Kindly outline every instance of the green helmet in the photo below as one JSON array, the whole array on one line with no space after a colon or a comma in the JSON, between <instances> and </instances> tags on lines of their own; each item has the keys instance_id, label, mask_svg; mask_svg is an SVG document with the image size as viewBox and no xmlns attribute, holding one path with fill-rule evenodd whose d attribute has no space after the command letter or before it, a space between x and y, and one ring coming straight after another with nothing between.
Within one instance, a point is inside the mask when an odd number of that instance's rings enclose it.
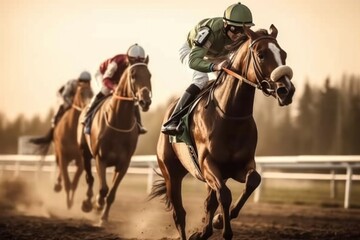
<instances>
[{"instance_id":1,"label":"green helmet","mask_svg":"<svg viewBox=\"0 0 360 240\"><path fill-rule=\"evenodd\" d=\"M241 26L245 25L246 26L254 26L253 20L252 18L252 14L249 8L239 2L239 3L231 5L225 10L223 19L227 24L235 26Z\"/></svg>"}]
</instances>

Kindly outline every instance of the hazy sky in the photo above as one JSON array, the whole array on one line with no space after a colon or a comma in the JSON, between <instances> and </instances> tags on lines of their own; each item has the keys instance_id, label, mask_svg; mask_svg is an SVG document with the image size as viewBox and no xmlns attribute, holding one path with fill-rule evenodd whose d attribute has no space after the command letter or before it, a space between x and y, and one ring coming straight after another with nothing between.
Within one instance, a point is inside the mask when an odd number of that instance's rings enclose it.
<instances>
[{"instance_id":1,"label":"hazy sky","mask_svg":"<svg viewBox=\"0 0 360 240\"><path fill-rule=\"evenodd\" d=\"M150 57L149 69L152 73L153 95L153 108L167 101L169 97L181 94L190 83L190 77L178 59L178 50L184 41L190 28L203 18L221 16L225 8L237 1L183 0L179 1L159 0L144 1L132 0L126 1L118 0L0 0L0 72L1 76L0 99L0 112L11 118L21 113L30 117L40 113L43 117L50 107L56 106L56 91L67 80L78 77L81 71L88 70L93 74L102 61L119 53L124 53L131 44L138 43L143 46ZM360 75L360 0L247 0L241 2L250 8L253 14L255 28L268 28L272 23L279 29L278 40L283 49L289 54L287 64L293 68L295 86L302 87L306 79L322 84L324 79L329 76L335 81L345 74Z\"/></svg>"}]
</instances>

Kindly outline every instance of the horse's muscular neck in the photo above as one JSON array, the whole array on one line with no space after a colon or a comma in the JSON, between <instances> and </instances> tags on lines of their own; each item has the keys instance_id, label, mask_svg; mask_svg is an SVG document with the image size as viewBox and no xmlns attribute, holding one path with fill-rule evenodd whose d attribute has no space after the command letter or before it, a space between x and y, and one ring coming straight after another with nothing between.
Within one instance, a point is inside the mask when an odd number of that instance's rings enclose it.
<instances>
[{"instance_id":1,"label":"horse's muscular neck","mask_svg":"<svg viewBox=\"0 0 360 240\"><path fill-rule=\"evenodd\" d=\"M134 101L124 100L117 99L113 97L110 101L108 113L109 121L111 125L116 126L123 128L125 128L130 127L133 123L133 118L128 116L129 112L133 112L134 110L135 103ZM120 86L116 88L118 89L122 89L115 93L119 96L126 97L132 97L132 91L128 77L129 77L128 71L125 71L120 80L119 83Z\"/></svg>"},{"instance_id":2,"label":"horse's muscular neck","mask_svg":"<svg viewBox=\"0 0 360 240\"><path fill-rule=\"evenodd\" d=\"M215 94L219 106L223 111L227 115L231 117L244 117L252 115L254 98L255 88L251 86L240 80L236 79L230 75L226 75L225 79L223 79L221 85L216 89ZM248 79L249 74L248 69L245 69L247 65L248 57L249 57L247 53L249 44L245 43L238 52L235 53L236 55L232 64L231 69L239 73L243 76ZM252 69L249 67L250 71Z\"/></svg>"}]
</instances>

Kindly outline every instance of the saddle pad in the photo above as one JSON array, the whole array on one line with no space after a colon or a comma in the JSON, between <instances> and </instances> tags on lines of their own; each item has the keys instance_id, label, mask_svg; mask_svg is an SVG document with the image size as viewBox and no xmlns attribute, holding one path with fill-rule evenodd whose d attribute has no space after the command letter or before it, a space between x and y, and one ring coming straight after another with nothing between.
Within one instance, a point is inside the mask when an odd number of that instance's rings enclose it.
<instances>
[{"instance_id":1,"label":"saddle pad","mask_svg":"<svg viewBox=\"0 0 360 240\"><path fill-rule=\"evenodd\" d=\"M183 142L179 142L177 143L172 143L177 146L174 149L179 159L182 163L182 164L188 171L191 175L200 180L205 182L205 180L201 172L197 159L197 155L194 148L190 145L187 144Z\"/></svg>"}]
</instances>

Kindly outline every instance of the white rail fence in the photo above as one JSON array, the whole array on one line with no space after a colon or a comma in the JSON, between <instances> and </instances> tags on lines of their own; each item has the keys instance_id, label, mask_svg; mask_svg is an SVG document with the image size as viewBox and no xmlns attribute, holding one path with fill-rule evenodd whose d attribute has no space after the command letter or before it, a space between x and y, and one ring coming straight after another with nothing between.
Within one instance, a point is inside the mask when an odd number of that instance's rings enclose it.
<instances>
[{"instance_id":1,"label":"white rail fence","mask_svg":"<svg viewBox=\"0 0 360 240\"><path fill-rule=\"evenodd\" d=\"M360 169L360 155L342 155L332 156L328 155L322 156L318 155L312 156L304 156L260 156L256 158L257 168L263 179L286 179L323 180L330 181L332 191L331 194L333 196L335 192L335 181L345 181L345 185L344 208L349 208L351 195L352 181L360 181L360 174L354 174L354 169ZM18 176L23 172L34 172L36 176L40 172L49 172L53 178L55 178L56 170L55 160L53 155L49 155L44 158L36 155L0 155L0 177L7 171L11 171L14 177ZM152 183L154 178L154 173L153 169L157 167L156 156L152 155L135 155L132 159L128 173L133 174L147 174L147 192L150 192ZM261 197L261 186L254 192L254 201L258 202ZM70 172L75 171L75 166L73 165L68 168ZM313 173L317 170L327 170L320 173ZM107 172L113 172L113 169L109 168Z\"/></svg>"}]
</instances>

